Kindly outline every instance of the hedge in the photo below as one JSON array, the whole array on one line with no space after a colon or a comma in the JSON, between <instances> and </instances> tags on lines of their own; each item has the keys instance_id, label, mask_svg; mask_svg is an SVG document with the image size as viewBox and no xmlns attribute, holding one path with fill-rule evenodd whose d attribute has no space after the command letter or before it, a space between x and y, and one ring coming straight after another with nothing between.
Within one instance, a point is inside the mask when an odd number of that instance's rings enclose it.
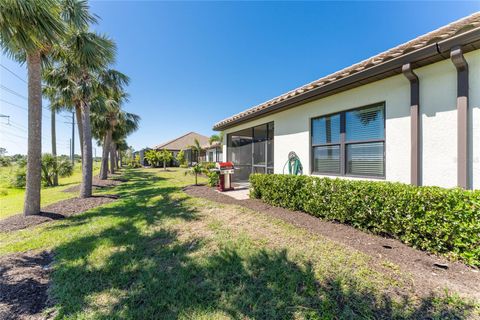
<instances>
[{"instance_id":1,"label":"hedge","mask_svg":"<svg viewBox=\"0 0 480 320\"><path fill-rule=\"evenodd\" d=\"M393 237L413 247L461 260L470 265L480 267L480 190L473 191L435 187L419 187L398 183L338 179L322 178L306 176L252 174L250 178L251 187L250 196L272 205L305 212L317 217L340 222L380 235Z\"/></svg>"}]
</instances>

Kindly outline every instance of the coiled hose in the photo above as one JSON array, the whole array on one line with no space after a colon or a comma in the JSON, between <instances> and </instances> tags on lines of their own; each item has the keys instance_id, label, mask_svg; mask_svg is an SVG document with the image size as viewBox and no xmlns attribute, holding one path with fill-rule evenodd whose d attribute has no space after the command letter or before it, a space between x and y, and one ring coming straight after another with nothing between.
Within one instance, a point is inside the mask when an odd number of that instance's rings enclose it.
<instances>
[{"instance_id":1,"label":"coiled hose","mask_svg":"<svg viewBox=\"0 0 480 320\"><path fill-rule=\"evenodd\" d=\"M283 174L285 174L285 167L288 166L288 174L298 175L302 175L303 173L303 167L299 158L294 151L290 151L288 155L288 159L283 168Z\"/></svg>"}]
</instances>

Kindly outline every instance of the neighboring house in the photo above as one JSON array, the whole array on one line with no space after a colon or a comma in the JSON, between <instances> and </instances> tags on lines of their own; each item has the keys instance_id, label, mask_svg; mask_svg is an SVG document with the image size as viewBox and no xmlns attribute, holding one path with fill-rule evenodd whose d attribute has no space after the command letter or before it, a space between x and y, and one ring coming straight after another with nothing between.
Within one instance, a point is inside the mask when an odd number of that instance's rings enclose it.
<instances>
[{"instance_id":1,"label":"neighboring house","mask_svg":"<svg viewBox=\"0 0 480 320\"><path fill-rule=\"evenodd\" d=\"M145 148L134 152L133 153L133 157L134 157L138 156L139 158L140 164L143 166L148 166L150 165L146 159L145 158L145 152L152 149L148 148Z\"/></svg>"},{"instance_id":2,"label":"neighboring house","mask_svg":"<svg viewBox=\"0 0 480 320\"><path fill-rule=\"evenodd\" d=\"M333 177L341 177L395 181L417 185L431 185L480 189L480 13L476 13L370 58L277 97L217 123L213 129L225 132L226 139L223 143L224 158L236 164L235 180L246 180L251 172L272 173L282 173L290 152L294 151L300 159L304 174Z\"/></svg>"},{"instance_id":3,"label":"neighboring house","mask_svg":"<svg viewBox=\"0 0 480 320\"><path fill-rule=\"evenodd\" d=\"M208 162L217 162L222 161L223 155L223 148L221 143L219 142L213 142L215 143L205 145L202 147L205 151L205 161Z\"/></svg>"},{"instance_id":4,"label":"neighboring house","mask_svg":"<svg viewBox=\"0 0 480 320\"><path fill-rule=\"evenodd\" d=\"M159 145L155 146L154 149L159 150L165 149L173 153L174 159L170 165L170 166L174 166L178 165L176 158L179 151L183 150L185 155L188 166L199 161L199 155L191 149L191 146L195 144L195 139L197 139L201 146L207 144L209 140L209 138L195 132L189 132L179 137Z\"/></svg>"}]
</instances>

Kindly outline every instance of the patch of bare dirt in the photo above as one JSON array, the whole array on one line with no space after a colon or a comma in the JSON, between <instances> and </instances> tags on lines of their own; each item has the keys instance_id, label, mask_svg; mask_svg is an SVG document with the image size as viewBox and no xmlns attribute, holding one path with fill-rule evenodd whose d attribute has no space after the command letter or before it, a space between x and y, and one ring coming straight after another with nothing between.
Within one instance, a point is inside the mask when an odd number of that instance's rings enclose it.
<instances>
[{"instance_id":1,"label":"patch of bare dirt","mask_svg":"<svg viewBox=\"0 0 480 320\"><path fill-rule=\"evenodd\" d=\"M115 201L119 197L112 195L103 195L101 196L93 196L89 198L75 198L63 200L47 206L43 208L41 213L37 215L25 216L22 214L17 214L4 219L0 220L0 232L8 232L27 228L51 221L63 219L69 216L81 213L105 204Z\"/></svg>"},{"instance_id":2,"label":"patch of bare dirt","mask_svg":"<svg viewBox=\"0 0 480 320\"><path fill-rule=\"evenodd\" d=\"M125 180L120 177L111 179L102 180L97 177L93 177L92 183L92 187L95 189L102 189L112 187L117 185L123 182L125 182ZM71 193L80 191L80 184L67 188L61 191Z\"/></svg>"},{"instance_id":3,"label":"patch of bare dirt","mask_svg":"<svg viewBox=\"0 0 480 320\"><path fill-rule=\"evenodd\" d=\"M427 296L432 292L438 292L446 288L463 296L480 300L480 271L459 262L453 262L441 257L409 247L397 240L370 234L346 225L322 220L305 213L272 206L268 205L257 199L237 200L224 194L216 192L213 188L205 186L191 186L184 188L185 192L190 195L211 200L225 204L239 205L268 215L282 220L347 246L351 247L372 257L375 264L381 264L386 260L398 265L401 270L410 274L413 278L415 289L419 295Z\"/></svg>"},{"instance_id":4,"label":"patch of bare dirt","mask_svg":"<svg viewBox=\"0 0 480 320\"><path fill-rule=\"evenodd\" d=\"M0 319L8 320L13 319L44 319L46 315L41 313L48 305L48 293L49 271L52 260L52 255L47 252L34 252L30 252L10 254L0 257Z\"/></svg>"}]
</instances>

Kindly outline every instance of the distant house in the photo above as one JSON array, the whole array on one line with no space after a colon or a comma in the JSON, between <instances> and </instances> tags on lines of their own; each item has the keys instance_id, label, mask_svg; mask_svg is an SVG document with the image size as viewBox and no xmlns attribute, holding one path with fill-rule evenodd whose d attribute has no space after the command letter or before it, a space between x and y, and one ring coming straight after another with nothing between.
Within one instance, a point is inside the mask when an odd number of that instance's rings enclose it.
<instances>
[{"instance_id":1,"label":"distant house","mask_svg":"<svg viewBox=\"0 0 480 320\"><path fill-rule=\"evenodd\" d=\"M219 142L213 142L215 143L205 145L202 147L205 151L205 159L203 159L207 162L218 162L223 161L223 148L221 143Z\"/></svg>"},{"instance_id":2,"label":"distant house","mask_svg":"<svg viewBox=\"0 0 480 320\"><path fill-rule=\"evenodd\" d=\"M174 166L178 165L176 159L177 153L183 150L185 155L186 160L188 165L198 162L202 154L198 154L190 147L195 144L195 139L199 141L200 146L207 145L209 141L209 137L194 132L190 132L174 139L161 144L155 146L154 149L159 150L165 149L173 153L174 159L170 164L170 166Z\"/></svg>"},{"instance_id":3,"label":"distant house","mask_svg":"<svg viewBox=\"0 0 480 320\"><path fill-rule=\"evenodd\" d=\"M133 156L136 157L138 156L139 158L140 164L143 166L148 166L150 165L146 159L145 158L145 152L146 152L151 149L147 147L148 148L146 148L133 152Z\"/></svg>"},{"instance_id":4,"label":"distant house","mask_svg":"<svg viewBox=\"0 0 480 320\"><path fill-rule=\"evenodd\" d=\"M248 180L250 173L287 173L286 167L292 159L302 164L303 174L354 179L382 180L423 185L480 189L480 12L467 17L293 90L216 123L213 130L224 132L223 159L235 162L235 180ZM349 39L338 39L344 42Z\"/></svg>"}]
</instances>

